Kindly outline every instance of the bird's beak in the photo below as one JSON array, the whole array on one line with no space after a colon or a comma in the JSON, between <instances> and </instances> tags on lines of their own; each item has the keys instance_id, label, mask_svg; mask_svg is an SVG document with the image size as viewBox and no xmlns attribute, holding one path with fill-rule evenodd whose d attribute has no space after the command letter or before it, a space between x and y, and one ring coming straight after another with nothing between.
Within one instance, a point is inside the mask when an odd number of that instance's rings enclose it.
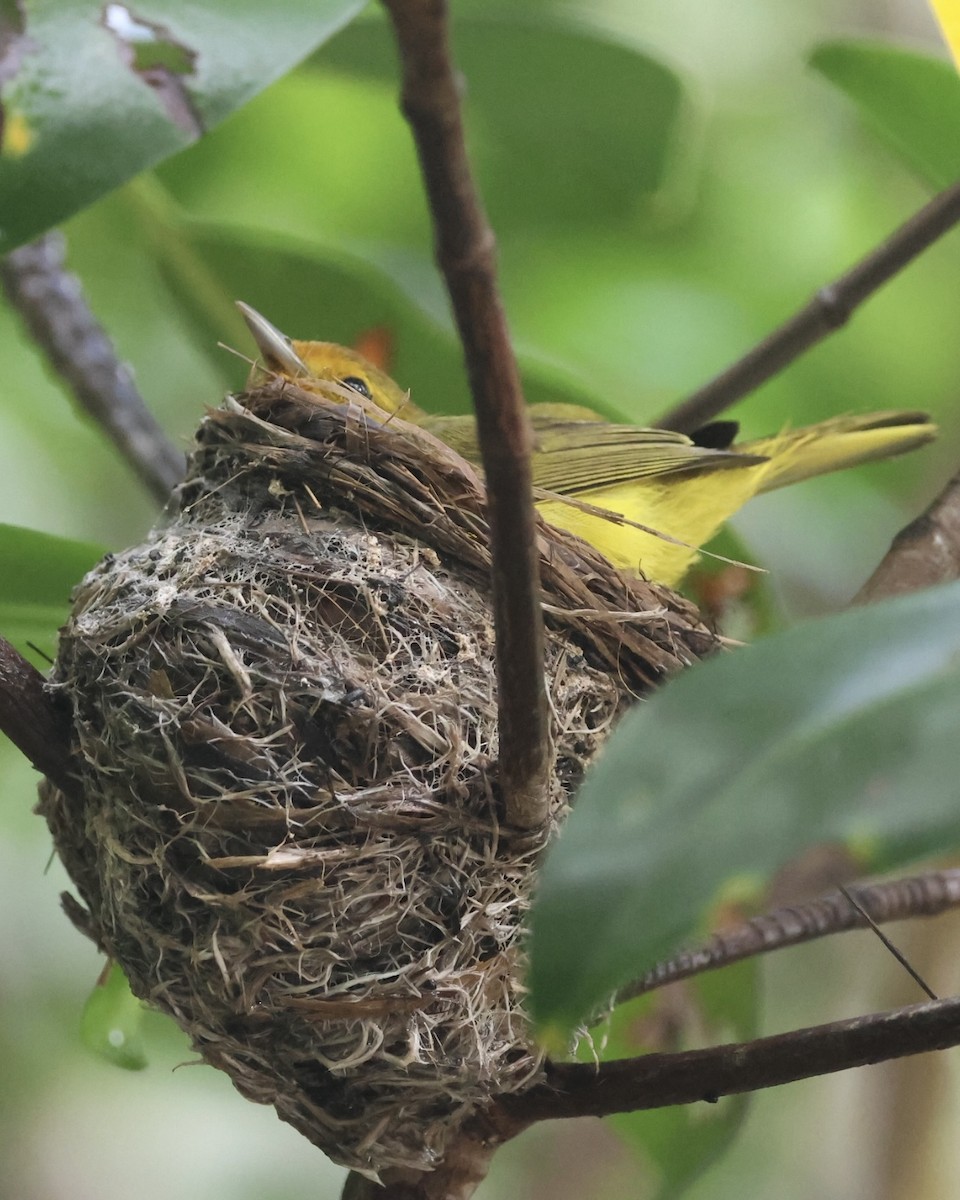
<instances>
[{"instance_id":1,"label":"bird's beak","mask_svg":"<svg viewBox=\"0 0 960 1200\"><path fill-rule=\"evenodd\" d=\"M295 351L290 339L258 312L242 301L235 302L246 322L266 367L296 378L310 373L306 365Z\"/></svg>"}]
</instances>

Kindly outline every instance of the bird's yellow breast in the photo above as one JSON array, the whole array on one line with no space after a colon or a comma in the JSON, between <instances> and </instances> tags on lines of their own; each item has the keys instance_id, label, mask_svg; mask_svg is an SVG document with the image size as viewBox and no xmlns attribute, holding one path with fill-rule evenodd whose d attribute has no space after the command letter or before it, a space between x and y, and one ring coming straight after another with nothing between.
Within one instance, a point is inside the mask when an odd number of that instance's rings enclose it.
<instances>
[{"instance_id":1,"label":"bird's yellow breast","mask_svg":"<svg viewBox=\"0 0 960 1200\"><path fill-rule=\"evenodd\" d=\"M620 523L559 500L542 501L536 505L545 520L586 540L623 571L640 572L646 577L667 584L678 584L698 555L700 547L713 536L728 517L756 493L760 465L712 472L708 482L702 474L676 475L592 489L573 498L674 538L676 542L626 523Z\"/></svg>"}]
</instances>

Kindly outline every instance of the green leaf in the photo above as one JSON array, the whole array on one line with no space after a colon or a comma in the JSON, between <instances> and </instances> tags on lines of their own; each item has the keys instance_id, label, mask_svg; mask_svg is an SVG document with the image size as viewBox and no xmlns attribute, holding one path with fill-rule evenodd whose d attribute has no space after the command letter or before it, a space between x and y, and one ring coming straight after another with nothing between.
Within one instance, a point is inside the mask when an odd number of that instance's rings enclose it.
<instances>
[{"instance_id":1,"label":"green leaf","mask_svg":"<svg viewBox=\"0 0 960 1200\"><path fill-rule=\"evenodd\" d=\"M724 1042L749 1040L758 1033L758 972L756 960L747 960L717 972L708 972L669 989L658 991L616 1009L611 1018L604 1058L625 1058L653 1052L686 1051ZM608 1121L622 1139L643 1161L646 1175L651 1181L648 1200L665 1200L678 1195L723 1153L741 1127L749 1104L747 1095L723 1097L713 1105L686 1105L615 1115Z\"/></svg>"},{"instance_id":2,"label":"green leaf","mask_svg":"<svg viewBox=\"0 0 960 1200\"><path fill-rule=\"evenodd\" d=\"M52 650L58 630L68 615L70 593L78 581L105 553L97 546L11 525L0 524L0 634L22 651L28 641L38 642L44 649Z\"/></svg>"},{"instance_id":3,"label":"green leaf","mask_svg":"<svg viewBox=\"0 0 960 1200\"><path fill-rule=\"evenodd\" d=\"M147 1059L143 1045L142 1026L145 1009L143 1005L131 992L126 978L120 966L112 962L104 980L99 981L86 1003L81 1018L81 1040L90 1051L127 1070L143 1070L147 1065Z\"/></svg>"},{"instance_id":4,"label":"green leaf","mask_svg":"<svg viewBox=\"0 0 960 1200\"><path fill-rule=\"evenodd\" d=\"M185 5L169 0L151 0L150 5L92 5L85 0L25 5L18 21L7 21L4 58L3 139L0 149L0 255L78 211L142 170L190 144L317 47L361 8L364 0L281 0L268 6L256 0L236 0L228 6L211 0Z\"/></svg>"},{"instance_id":5,"label":"green leaf","mask_svg":"<svg viewBox=\"0 0 960 1200\"><path fill-rule=\"evenodd\" d=\"M936 188L945 188L960 178L960 78L954 66L943 59L881 43L837 41L820 45L812 54L810 64L854 101L870 126L915 170Z\"/></svg>"},{"instance_id":6,"label":"green leaf","mask_svg":"<svg viewBox=\"0 0 960 1200\"><path fill-rule=\"evenodd\" d=\"M951 585L811 623L691 669L628 714L588 776L563 836L546 862L532 919L531 958L532 1009L551 1044L614 989L674 952L725 888L753 880L758 888L784 863L814 844L840 842L869 870L885 870L924 855L946 852L960 840L960 739L956 730L960 699L960 584Z\"/></svg>"},{"instance_id":7,"label":"green leaf","mask_svg":"<svg viewBox=\"0 0 960 1200\"><path fill-rule=\"evenodd\" d=\"M631 216L641 201L649 200L665 186L676 164L675 154L685 115L684 87L676 71L635 47L548 12L532 14L512 9L489 13L458 13L454 21L454 47L458 67L466 78L465 111L469 124L471 156L496 228L557 222L596 223ZM314 61L318 67L339 69L362 77L393 80L397 78L396 55L386 22L369 20L344 29Z\"/></svg>"},{"instance_id":8,"label":"green leaf","mask_svg":"<svg viewBox=\"0 0 960 1200\"><path fill-rule=\"evenodd\" d=\"M468 412L470 402L460 346L447 315L437 316L420 301L423 272L433 270L424 262L396 270L393 278L375 262L316 240L220 222L191 220L164 196L160 188L139 180L131 192L159 268L188 319L197 343L236 388L241 387L248 372L248 364L217 346L221 341L243 354L253 353L250 337L234 306L234 299L245 299L291 337L327 340L349 345L371 330L385 330L393 350L388 371L411 392L416 403L433 412ZM570 372L530 355L520 355L525 393L531 403L549 400L592 405L598 412L611 412L605 400L584 388Z\"/></svg>"}]
</instances>

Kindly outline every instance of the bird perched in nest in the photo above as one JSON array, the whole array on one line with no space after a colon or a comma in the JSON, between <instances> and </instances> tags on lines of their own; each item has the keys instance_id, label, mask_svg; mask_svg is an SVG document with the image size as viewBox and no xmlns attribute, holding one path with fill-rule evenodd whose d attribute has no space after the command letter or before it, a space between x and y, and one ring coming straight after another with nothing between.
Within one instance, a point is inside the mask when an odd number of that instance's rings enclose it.
<instances>
[{"instance_id":1,"label":"bird perched in nest","mask_svg":"<svg viewBox=\"0 0 960 1200\"><path fill-rule=\"evenodd\" d=\"M697 557L700 547L752 497L817 475L906 452L933 440L938 430L921 411L892 411L844 416L765 438L734 444L736 422L716 422L689 436L673 431L609 423L589 409L571 404L538 404L528 409L534 433L532 464L535 488L542 489L536 506L546 521L586 540L619 568L671 586L678 584ZM283 375L308 392L340 384L374 407L430 430L468 460L480 465L480 454L472 416L434 416L421 411L394 380L355 351L330 342L291 340L251 307L239 304L261 355L262 366L253 371Z\"/></svg>"}]
</instances>

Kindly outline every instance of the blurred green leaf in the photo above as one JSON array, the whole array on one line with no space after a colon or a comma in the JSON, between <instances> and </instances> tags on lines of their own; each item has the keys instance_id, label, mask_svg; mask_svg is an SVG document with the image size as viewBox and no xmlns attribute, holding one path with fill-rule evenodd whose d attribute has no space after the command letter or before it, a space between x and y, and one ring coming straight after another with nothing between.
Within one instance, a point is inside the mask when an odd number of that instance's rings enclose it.
<instances>
[{"instance_id":1,"label":"blurred green leaf","mask_svg":"<svg viewBox=\"0 0 960 1200\"><path fill-rule=\"evenodd\" d=\"M369 331L384 330L392 352L388 370L428 411L467 412L470 404L461 352L449 319L440 320L418 301L419 270L411 266L406 287L399 282L407 272L398 267L392 278L374 262L315 240L219 222L191 220L147 181L138 181L132 193L159 268L190 323L191 334L235 387L242 386L249 366L217 346L222 341L242 353L253 353L249 335L233 304L235 299L244 299L292 337L321 339L351 345ZM590 392L562 367L520 354L525 390L530 403L549 400L591 404L599 411L610 411L603 398Z\"/></svg>"},{"instance_id":2,"label":"blurred green leaf","mask_svg":"<svg viewBox=\"0 0 960 1200\"><path fill-rule=\"evenodd\" d=\"M835 41L820 45L809 58L812 66L852 99L860 109L869 125L899 154L935 188L945 188L960 178L960 78L955 67L944 59L890 45L869 42Z\"/></svg>"},{"instance_id":3,"label":"blurred green leaf","mask_svg":"<svg viewBox=\"0 0 960 1200\"><path fill-rule=\"evenodd\" d=\"M81 0L62 0L55 4L33 4L21 11L7 5L4 26L3 140L0 149L0 253L4 253L78 211L135 174L191 143L313 50L361 8L364 0L282 0L270 5L244 0L227 5L210 0L185 6L170 0L152 0L147 9L112 3L99 8Z\"/></svg>"},{"instance_id":4,"label":"blurred green leaf","mask_svg":"<svg viewBox=\"0 0 960 1200\"><path fill-rule=\"evenodd\" d=\"M378 81L336 71L324 72L301 69L280 80L199 143L163 163L158 172L163 183L185 209L198 216L268 227L312 237L327 237L341 245L352 241L429 248L430 234L427 207L410 132L397 105L398 77Z\"/></svg>"},{"instance_id":5,"label":"blurred green leaf","mask_svg":"<svg viewBox=\"0 0 960 1200\"><path fill-rule=\"evenodd\" d=\"M758 1034L758 970L756 960L748 960L715 972L705 973L672 988L655 992L616 1009L611 1018L604 1057L623 1058L654 1052L678 1052L731 1041L746 1041ZM690 1183L724 1152L741 1126L748 1107L748 1096L725 1096L713 1105L686 1105L615 1115L608 1122L641 1158L654 1182L646 1195L651 1200L665 1200L680 1195Z\"/></svg>"},{"instance_id":6,"label":"blurred green leaf","mask_svg":"<svg viewBox=\"0 0 960 1200\"><path fill-rule=\"evenodd\" d=\"M28 641L39 642L44 649L52 650L57 631L68 616L70 593L79 580L103 556L104 551L97 546L7 524L0 524L0 633L22 651Z\"/></svg>"},{"instance_id":7,"label":"blurred green leaf","mask_svg":"<svg viewBox=\"0 0 960 1200\"><path fill-rule=\"evenodd\" d=\"M99 981L86 1003L81 1018L81 1040L90 1051L127 1070L143 1070L148 1064L143 1044L142 1027L145 1007L131 992L123 970L115 963L111 963L105 979Z\"/></svg>"},{"instance_id":8,"label":"blurred green leaf","mask_svg":"<svg viewBox=\"0 0 960 1200\"><path fill-rule=\"evenodd\" d=\"M960 837L956 782L960 772L957 714L960 709L960 583L801 626L690 670L628 714L586 780L563 836L546 862L532 921L531 958L532 1004L537 1021L552 1040L618 986L673 952L724 888L745 877L762 883L795 854L822 842L842 842L870 870L887 869L923 855L946 852Z\"/></svg>"},{"instance_id":9,"label":"blurred green leaf","mask_svg":"<svg viewBox=\"0 0 960 1200\"><path fill-rule=\"evenodd\" d=\"M675 70L632 45L545 10L534 14L517 8L459 13L453 31L457 64L468 82L465 97L473 163L496 228L530 224L538 228L551 222L596 223L627 217L664 187L674 165L685 114L685 89ZM366 20L344 29L313 61L316 66L389 81L397 79L396 53L386 21Z\"/></svg>"}]
</instances>

